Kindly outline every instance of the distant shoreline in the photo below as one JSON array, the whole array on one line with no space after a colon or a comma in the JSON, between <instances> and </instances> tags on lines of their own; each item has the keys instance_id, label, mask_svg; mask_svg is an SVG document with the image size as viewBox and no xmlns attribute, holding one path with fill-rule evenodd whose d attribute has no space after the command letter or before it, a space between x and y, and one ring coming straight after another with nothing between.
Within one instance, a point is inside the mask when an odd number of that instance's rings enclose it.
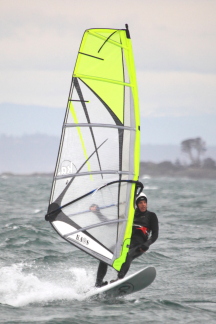
<instances>
[{"instance_id":1,"label":"distant shoreline","mask_svg":"<svg viewBox=\"0 0 216 324\"><path fill-rule=\"evenodd\" d=\"M53 173L52 172L48 173L46 172L42 173L44 172L40 172L24 173L18 173L6 172L2 172L1 174L0 172L0 177L5 177L3 176L7 177L12 176L10 177L17 176L34 177L52 177L53 175Z\"/></svg>"},{"instance_id":2,"label":"distant shoreline","mask_svg":"<svg viewBox=\"0 0 216 324\"><path fill-rule=\"evenodd\" d=\"M194 179L209 179L216 180L216 168L208 168L189 166L176 165L169 161L165 161L160 163L148 162L140 162L140 178L145 176L158 177L164 177L164 176L173 178L178 177L184 177ZM16 176L23 176L30 177L28 176L43 177L52 177L54 172L42 172L22 173L2 172L0 175L1 177Z\"/></svg>"},{"instance_id":3,"label":"distant shoreline","mask_svg":"<svg viewBox=\"0 0 216 324\"><path fill-rule=\"evenodd\" d=\"M169 177L185 177L195 179L216 179L216 167L214 168L207 168L191 166L185 166L172 164L170 161L165 161L160 163L146 162L141 162L140 165L140 177L146 175L148 175L154 177L160 177L164 176Z\"/></svg>"}]
</instances>

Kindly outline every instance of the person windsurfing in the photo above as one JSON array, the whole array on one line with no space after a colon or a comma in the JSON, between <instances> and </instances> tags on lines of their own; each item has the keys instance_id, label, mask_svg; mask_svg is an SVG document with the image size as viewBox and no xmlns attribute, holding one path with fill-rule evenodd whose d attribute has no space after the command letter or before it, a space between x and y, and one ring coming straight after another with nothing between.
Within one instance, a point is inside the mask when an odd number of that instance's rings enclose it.
<instances>
[{"instance_id":1,"label":"person windsurfing","mask_svg":"<svg viewBox=\"0 0 216 324\"><path fill-rule=\"evenodd\" d=\"M111 283L119 279L124 278L130 267L132 261L136 258L141 256L145 252L149 249L150 245L154 243L158 239L159 227L157 215L153 212L147 210L147 197L142 191L136 200L136 206L133 225L130 248L125 262L118 273L118 276L116 280L111 280L110 284ZM108 284L108 282L103 280L107 272L108 265L104 262L100 261L98 268L95 286L97 287L101 287ZM99 218L103 217L98 206L95 205L90 207L90 210L96 214Z\"/></svg>"}]
</instances>

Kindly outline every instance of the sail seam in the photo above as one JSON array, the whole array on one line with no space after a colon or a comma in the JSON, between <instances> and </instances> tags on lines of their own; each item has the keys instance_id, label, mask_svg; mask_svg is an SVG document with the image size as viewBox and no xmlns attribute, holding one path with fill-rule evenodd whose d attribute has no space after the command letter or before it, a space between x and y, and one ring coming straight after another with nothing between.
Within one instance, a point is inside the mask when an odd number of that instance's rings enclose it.
<instances>
[{"instance_id":1,"label":"sail seam","mask_svg":"<svg viewBox=\"0 0 216 324\"><path fill-rule=\"evenodd\" d=\"M108 43L108 41L117 31L118 30L115 31L111 34L109 36L104 42L99 49L98 52L98 54L106 43L107 41Z\"/></svg>"},{"instance_id":2,"label":"sail seam","mask_svg":"<svg viewBox=\"0 0 216 324\"><path fill-rule=\"evenodd\" d=\"M103 58L97 57L86 53L80 52L78 53L84 55L97 59L101 60L105 60Z\"/></svg>"}]
</instances>

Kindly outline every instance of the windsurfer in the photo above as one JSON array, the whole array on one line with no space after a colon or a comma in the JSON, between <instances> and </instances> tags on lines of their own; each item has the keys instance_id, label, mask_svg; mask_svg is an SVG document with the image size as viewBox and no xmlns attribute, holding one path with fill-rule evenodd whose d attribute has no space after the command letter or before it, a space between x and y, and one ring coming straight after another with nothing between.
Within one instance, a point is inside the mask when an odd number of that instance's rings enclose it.
<instances>
[{"instance_id":1,"label":"windsurfer","mask_svg":"<svg viewBox=\"0 0 216 324\"><path fill-rule=\"evenodd\" d=\"M130 247L125 263L122 265L121 269L118 273L118 279L110 281L112 282L124 278L130 267L132 261L136 258L140 256L150 248L148 247L157 240L159 231L158 220L156 214L152 212L147 210L147 198L145 194L141 193L136 200L136 206L134 218L133 228ZM100 287L108 284L108 282L103 280L107 272L107 264L101 261L100 261L97 273L97 276L95 286ZM101 214L99 210L95 206L91 206L90 210L98 213L101 218Z\"/></svg>"}]
</instances>

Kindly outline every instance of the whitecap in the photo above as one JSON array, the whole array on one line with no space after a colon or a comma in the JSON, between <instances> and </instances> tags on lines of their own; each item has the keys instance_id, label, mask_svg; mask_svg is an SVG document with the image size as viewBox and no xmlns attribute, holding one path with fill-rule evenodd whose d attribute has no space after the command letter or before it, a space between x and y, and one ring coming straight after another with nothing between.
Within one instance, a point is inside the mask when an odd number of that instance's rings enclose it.
<instances>
[{"instance_id":1,"label":"whitecap","mask_svg":"<svg viewBox=\"0 0 216 324\"><path fill-rule=\"evenodd\" d=\"M39 209L35 209L33 212L33 214L37 214L41 212L43 210Z\"/></svg>"},{"instance_id":2,"label":"whitecap","mask_svg":"<svg viewBox=\"0 0 216 324\"><path fill-rule=\"evenodd\" d=\"M61 271L61 275L60 277L58 271L44 272L44 269L39 269L34 265L26 267L24 264L14 264L10 266L0 268L0 303L10 305L14 307L22 307L34 303L44 304L61 300L83 300L85 297L84 290L90 289L93 284L94 276L88 275L85 269L79 268L72 268L69 270ZM27 267L30 273L26 273ZM34 273L38 271L41 273Z\"/></svg>"},{"instance_id":3,"label":"whitecap","mask_svg":"<svg viewBox=\"0 0 216 324\"><path fill-rule=\"evenodd\" d=\"M147 179L145 180L150 179L151 179L151 176L147 175L143 175L141 179Z\"/></svg>"},{"instance_id":4,"label":"whitecap","mask_svg":"<svg viewBox=\"0 0 216 324\"><path fill-rule=\"evenodd\" d=\"M1 175L1 179L8 179L8 176L6 175Z\"/></svg>"},{"instance_id":5,"label":"whitecap","mask_svg":"<svg viewBox=\"0 0 216 324\"><path fill-rule=\"evenodd\" d=\"M154 186L145 186L144 190L158 190L159 188L160 187Z\"/></svg>"}]
</instances>

